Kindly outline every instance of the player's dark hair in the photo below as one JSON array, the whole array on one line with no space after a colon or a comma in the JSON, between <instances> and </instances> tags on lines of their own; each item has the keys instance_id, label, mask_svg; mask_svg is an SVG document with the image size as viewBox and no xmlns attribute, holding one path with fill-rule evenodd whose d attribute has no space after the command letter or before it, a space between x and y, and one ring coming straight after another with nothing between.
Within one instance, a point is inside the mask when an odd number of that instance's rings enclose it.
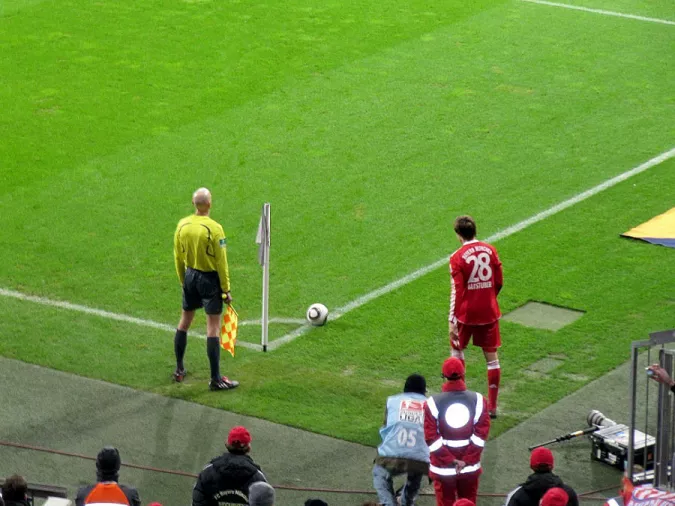
<instances>
[{"instance_id":1,"label":"player's dark hair","mask_svg":"<svg viewBox=\"0 0 675 506\"><path fill-rule=\"evenodd\" d=\"M2 496L5 501L24 501L26 498L28 485L24 477L17 474L14 474L6 479L2 486Z\"/></svg>"},{"instance_id":2,"label":"player's dark hair","mask_svg":"<svg viewBox=\"0 0 675 506\"><path fill-rule=\"evenodd\" d=\"M404 388L404 393L416 393L424 395L426 394L426 381L424 377L418 374L411 374L406 380Z\"/></svg>"},{"instance_id":3,"label":"player's dark hair","mask_svg":"<svg viewBox=\"0 0 675 506\"><path fill-rule=\"evenodd\" d=\"M473 240L476 236L476 224L474 219L471 216L466 215L457 217L454 223L454 231L464 239L467 240Z\"/></svg>"}]
</instances>

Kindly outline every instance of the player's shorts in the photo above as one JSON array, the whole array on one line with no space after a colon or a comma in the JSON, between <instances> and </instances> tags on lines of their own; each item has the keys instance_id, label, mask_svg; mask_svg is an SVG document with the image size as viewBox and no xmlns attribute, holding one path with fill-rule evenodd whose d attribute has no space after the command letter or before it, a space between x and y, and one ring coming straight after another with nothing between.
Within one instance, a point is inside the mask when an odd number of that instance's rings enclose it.
<instances>
[{"instance_id":1,"label":"player's shorts","mask_svg":"<svg viewBox=\"0 0 675 506\"><path fill-rule=\"evenodd\" d=\"M457 321L457 327L460 350L465 349L473 336L473 346L481 347L485 352L495 352L501 346L501 342L499 326L498 320L490 324L482 325L467 325Z\"/></svg>"},{"instance_id":2,"label":"player's shorts","mask_svg":"<svg viewBox=\"0 0 675 506\"><path fill-rule=\"evenodd\" d=\"M184 311L192 311L203 307L206 313L215 315L223 313L223 301L222 297L223 293L221 289L219 277L217 272L203 272L189 267L186 271L183 287L183 299L182 306Z\"/></svg>"}]
</instances>

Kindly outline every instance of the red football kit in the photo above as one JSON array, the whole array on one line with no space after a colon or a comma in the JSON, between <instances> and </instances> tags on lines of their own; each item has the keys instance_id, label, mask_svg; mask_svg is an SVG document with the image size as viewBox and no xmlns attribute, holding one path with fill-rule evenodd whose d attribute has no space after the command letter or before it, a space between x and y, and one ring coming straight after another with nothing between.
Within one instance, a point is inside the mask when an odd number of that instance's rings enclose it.
<instances>
[{"instance_id":1,"label":"red football kit","mask_svg":"<svg viewBox=\"0 0 675 506\"><path fill-rule=\"evenodd\" d=\"M496 352L501 345L499 326L500 311L497 297L503 285L502 265L496 250L492 245L476 240L466 242L450 256L451 290L449 320L457 328L457 341L452 340L453 356L463 359L463 351L473 336L473 345L480 347L486 352ZM498 359L487 362L488 388L488 406L491 413L496 413L497 401L500 379L500 367Z\"/></svg>"},{"instance_id":2,"label":"red football kit","mask_svg":"<svg viewBox=\"0 0 675 506\"><path fill-rule=\"evenodd\" d=\"M465 242L450 258L450 271L452 278L452 285L449 320L454 323L460 322L466 325L486 325L496 322L501 315L497 300L497 296L503 285L502 265L494 246L475 240Z\"/></svg>"}]
</instances>

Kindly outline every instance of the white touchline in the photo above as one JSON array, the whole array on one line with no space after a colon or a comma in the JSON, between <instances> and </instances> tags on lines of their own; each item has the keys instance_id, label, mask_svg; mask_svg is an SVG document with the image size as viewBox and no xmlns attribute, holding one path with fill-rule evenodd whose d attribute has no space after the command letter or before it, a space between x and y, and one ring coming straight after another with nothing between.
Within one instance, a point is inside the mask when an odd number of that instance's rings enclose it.
<instances>
[{"instance_id":1,"label":"white touchline","mask_svg":"<svg viewBox=\"0 0 675 506\"><path fill-rule=\"evenodd\" d=\"M675 147L638 166L608 180L531 217L483 239L485 242L492 243L503 239L591 197L657 165L675 156ZM448 257L446 256L438 260L382 287L368 293L341 307L331 310L329 321L338 319L347 313L364 305L371 301L395 290L416 280L434 270L448 264ZM303 326L275 340L269 345L269 349L274 349L283 344L294 340L312 327L308 325Z\"/></svg>"},{"instance_id":2,"label":"white touchline","mask_svg":"<svg viewBox=\"0 0 675 506\"><path fill-rule=\"evenodd\" d=\"M93 315L108 319L124 322L171 332L175 332L175 327L173 326L153 321L107 311L64 301L59 301L37 296L28 295L17 291L0 288L0 296L8 297L44 305ZM270 323L289 324L302 324L305 320L301 319L287 318L271 318ZM237 341L238 346L259 350L262 346L244 341ZM261 325L260 320L239 321L240 326L253 325ZM189 332L191 336L206 339L206 336L198 333Z\"/></svg>"},{"instance_id":3,"label":"white touchline","mask_svg":"<svg viewBox=\"0 0 675 506\"><path fill-rule=\"evenodd\" d=\"M617 12L574 5L548 1L546 0L520 0L520 1L537 4L551 6L576 10L610 16L618 17L656 23L670 25L675 25L675 21L661 19Z\"/></svg>"}]
</instances>

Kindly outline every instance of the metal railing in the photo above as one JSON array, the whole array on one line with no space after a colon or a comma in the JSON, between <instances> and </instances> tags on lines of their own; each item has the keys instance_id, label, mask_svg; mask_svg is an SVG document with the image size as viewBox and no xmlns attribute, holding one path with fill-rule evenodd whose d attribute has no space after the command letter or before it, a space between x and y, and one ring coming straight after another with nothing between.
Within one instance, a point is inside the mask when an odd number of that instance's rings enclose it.
<instances>
[{"instance_id":1,"label":"metal railing","mask_svg":"<svg viewBox=\"0 0 675 506\"><path fill-rule=\"evenodd\" d=\"M664 489L675 490L675 485L671 471L675 447L673 438L675 434L673 405L669 385L659 384L656 408L656 432L653 455L650 451L650 427L654 427L653 416L650 418L650 388L655 382L645 381L646 375L639 367L640 352L646 351L646 360L648 365L652 363L652 354L654 349L658 349L658 363L672 376L675 369L675 350L667 349L666 346L675 343L675 329L650 333L648 340L632 342L630 390L630 425L627 454L626 476L635 483L651 483L656 487ZM638 383L644 382L644 398L640 394ZM644 414L644 419L638 423L638 413Z\"/></svg>"}]
</instances>

